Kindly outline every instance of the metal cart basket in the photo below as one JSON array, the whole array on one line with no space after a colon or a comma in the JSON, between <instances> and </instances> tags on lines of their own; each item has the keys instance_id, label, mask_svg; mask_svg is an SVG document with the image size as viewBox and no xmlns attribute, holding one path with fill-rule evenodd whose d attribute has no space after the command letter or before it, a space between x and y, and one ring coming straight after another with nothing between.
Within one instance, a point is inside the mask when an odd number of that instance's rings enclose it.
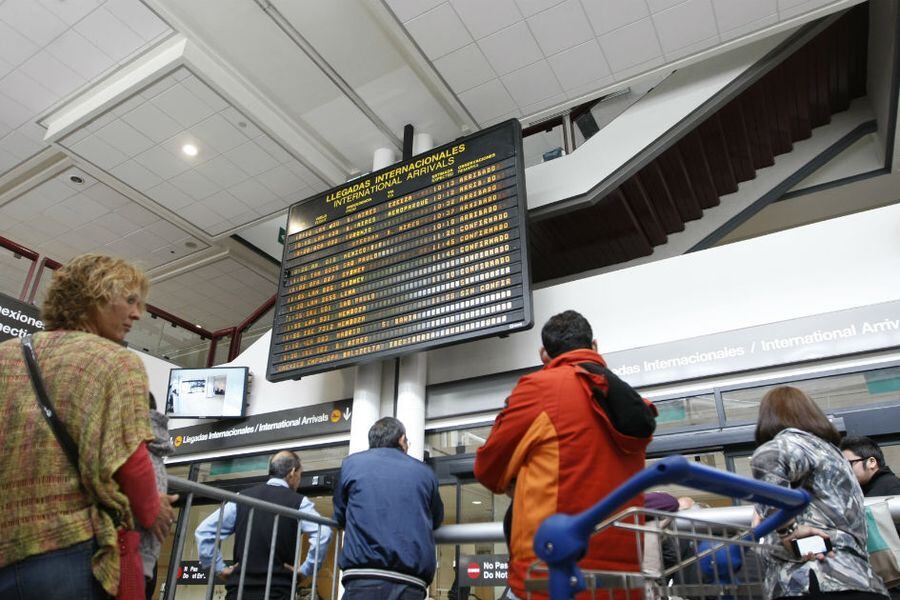
<instances>
[{"instance_id":1,"label":"metal cart basket","mask_svg":"<svg viewBox=\"0 0 900 600\"><path fill-rule=\"evenodd\" d=\"M539 561L529 568L525 582L527 595L549 589L552 600L571 599L577 592L588 590L591 598L664 600L669 599L762 599L759 583L762 575L760 555L774 549L757 541L764 536L785 524L805 508L811 498L806 491L780 487L693 463L680 456L673 456L662 460L640 472L592 507L576 515L556 514L544 520L535 537L534 546ZM674 483L700 490L771 506L778 509L754 528L714 522L682 513L677 514L634 507L613 515L625 502L652 486ZM576 564L586 551L590 536L613 528L634 532L641 569L633 572L607 571L582 571Z\"/></svg>"}]
</instances>

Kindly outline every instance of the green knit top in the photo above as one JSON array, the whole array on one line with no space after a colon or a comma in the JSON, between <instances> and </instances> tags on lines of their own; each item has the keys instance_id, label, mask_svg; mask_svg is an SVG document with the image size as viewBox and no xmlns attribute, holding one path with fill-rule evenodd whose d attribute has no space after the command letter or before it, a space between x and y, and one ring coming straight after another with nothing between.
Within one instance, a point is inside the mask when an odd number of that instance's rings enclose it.
<instances>
[{"instance_id":1,"label":"green knit top","mask_svg":"<svg viewBox=\"0 0 900 600\"><path fill-rule=\"evenodd\" d=\"M148 379L139 356L117 344L93 334L74 331L54 331L35 334L35 349L47 390L59 416L79 448L80 478L74 471L48 424L40 413L17 338L0 343L0 477L5 491L0 496L0 567L37 555L96 538L98 549L91 562L94 575L108 593L116 595L119 577L119 555L116 528L111 518L97 507L98 501L123 515L126 525L133 526L128 500L112 477L115 472L143 442L153 439L148 416Z\"/></svg>"}]
</instances>

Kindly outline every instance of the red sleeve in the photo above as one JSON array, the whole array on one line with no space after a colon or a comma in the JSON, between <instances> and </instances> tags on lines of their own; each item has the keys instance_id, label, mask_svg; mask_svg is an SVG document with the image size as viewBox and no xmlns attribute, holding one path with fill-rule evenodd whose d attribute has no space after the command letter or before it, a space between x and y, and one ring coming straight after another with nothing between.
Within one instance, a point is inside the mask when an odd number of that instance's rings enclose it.
<instances>
[{"instance_id":1,"label":"red sleeve","mask_svg":"<svg viewBox=\"0 0 900 600\"><path fill-rule=\"evenodd\" d=\"M141 443L138 448L114 474L115 479L129 500L132 512L139 524L145 528L152 527L158 515L160 507L159 495L156 486L156 480L154 471L145 443Z\"/></svg>"}]
</instances>

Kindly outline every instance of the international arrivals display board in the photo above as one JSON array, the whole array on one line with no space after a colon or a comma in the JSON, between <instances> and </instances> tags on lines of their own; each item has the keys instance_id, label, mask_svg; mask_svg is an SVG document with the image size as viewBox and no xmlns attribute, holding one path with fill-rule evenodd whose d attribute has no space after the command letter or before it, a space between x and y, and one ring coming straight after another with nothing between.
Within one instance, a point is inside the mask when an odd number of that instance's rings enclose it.
<instances>
[{"instance_id":1,"label":"international arrivals display board","mask_svg":"<svg viewBox=\"0 0 900 600\"><path fill-rule=\"evenodd\" d=\"M267 373L269 381L290 379L364 362L530 328L533 323L530 278L527 254L525 184L521 129L518 120L510 120L352 181L293 205L289 212Z\"/></svg>"}]
</instances>

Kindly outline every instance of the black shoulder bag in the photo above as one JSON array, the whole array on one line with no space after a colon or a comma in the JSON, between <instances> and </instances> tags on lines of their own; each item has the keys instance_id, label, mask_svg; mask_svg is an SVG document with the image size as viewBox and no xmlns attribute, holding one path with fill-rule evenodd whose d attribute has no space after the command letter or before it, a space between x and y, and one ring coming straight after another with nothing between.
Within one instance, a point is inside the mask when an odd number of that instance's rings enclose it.
<instances>
[{"instance_id":1,"label":"black shoulder bag","mask_svg":"<svg viewBox=\"0 0 900 600\"><path fill-rule=\"evenodd\" d=\"M140 533L136 531L124 528L120 514L98 501L98 508L110 516L117 528L117 536L120 555L120 580L117 597L118 600L130 600L144 597L144 582L142 561L139 552ZM21 337L21 347L32 385L41 412L80 479L79 456L78 447L57 415L55 408L48 395L37 360L31 334Z\"/></svg>"}]
</instances>

